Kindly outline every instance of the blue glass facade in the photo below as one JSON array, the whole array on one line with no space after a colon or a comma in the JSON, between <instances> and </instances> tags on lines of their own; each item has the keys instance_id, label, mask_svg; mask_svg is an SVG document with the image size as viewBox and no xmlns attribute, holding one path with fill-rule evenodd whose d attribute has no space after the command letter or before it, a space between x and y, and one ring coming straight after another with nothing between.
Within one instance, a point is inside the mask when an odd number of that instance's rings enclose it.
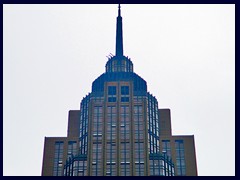
<instances>
[{"instance_id":1,"label":"blue glass facade","mask_svg":"<svg viewBox=\"0 0 240 180\"><path fill-rule=\"evenodd\" d=\"M147 106L148 124L148 134L149 152L152 153L157 153L160 151L159 144L159 122L158 107L158 103L156 98L150 94L148 92L147 96L147 100L148 108Z\"/></svg>"},{"instance_id":2,"label":"blue glass facade","mask_svg":"<svg viewBox=\"0 0 240 180\"><path fill-rule=\"evenodd\" d=\"M80 154L87 154L88 137L88 126L89 110L89 104L91 95L89 94L82 100L80 108L81 109L80 114L80 123L79 142Z\"/></svg>"}]
</instances>

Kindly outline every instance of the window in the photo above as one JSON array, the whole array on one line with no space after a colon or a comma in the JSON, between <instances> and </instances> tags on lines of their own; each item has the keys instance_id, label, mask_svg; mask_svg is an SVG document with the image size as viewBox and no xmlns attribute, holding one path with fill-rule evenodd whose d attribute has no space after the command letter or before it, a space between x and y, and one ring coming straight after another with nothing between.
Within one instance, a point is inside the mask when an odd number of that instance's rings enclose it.
<instances>
[{"instance_id":1,"label":"window","mask_svg":"<svg viewBox=\"0 0 240 180\"><path fill-rule=\"evenodd\" d=\"M116 86L108 86L108 102L116 102Z\"/></svg>"},{"instance_id":2,"label":"window","mask_svg":"<svg viewBox=\"0 0 240 180\"><path fill-rule=\"evenodd\" d=\"M86 173L87 165L86 167L87 163L85 160L75 160L73 163L73 174L71 175L76 176L84 176L88 175Z\"/></svg>"},{"instance_id":3,"label":"window","mask_svg":"<svg viewBox=\"0 0 240 180\"><path fill-rule=\"evenodd\" d=\"M68 158L76 155L77 153L77 142L75 141L69 141L68 144Z\"/></svg>"},{"instance_id":4,"label":"window","mask_svg":"<svg viewBox=\"0 0 240 180\"><path fill-rule=\"evenodd\" d=\"M148 123L148 130L150 138L149 137L150 145L150 153L155 153L159 152L159 143L160 145L159 138L159 129L158 122L159 124L158 113L158 104L156 98L149 94L148 95L147 99L148 101L148 105L147 103L148 109L147 107Z\"/></svg>"},{"instance_id":5,"label":"window","mask_svg":"<svg viewBox=\"0 0 240 180\"><path fill-rule=\"evenodd\" d=\"M108 102L116 102L116 97L108 97Z\"/></svg>"},{"instance_id":6,"label":"window","mask_svg":"<svg viewBox=\"0 0 240 180\"><path fill-rule=\"evenodd\" d=\"M129 97L121 97L121 102L129 102Z\"/></svg>"},{"instance_id":7,"label":"window","mask_svg":"<svg viewBox=\"0 0 240 180\"><path fill-rule=\"evenodd\" d=\"M129 86L121 86L121 102L129 102Z\"/></svg>"},{"instance_id":8,"label":"window","mask_svg":"<svg viewBox=\"0 0 240 180\"><path fill-rule=\"evenodd\" d=\"M87 133L88 129L88 116L89 118L88 107L89 106L88 104L90 101L90 95L87 96L82 100L81 105L80 122L80 126L79 137L79 141L80 153L83 154L87 154L87 145L88 137Z\"/></svg>"},{"instance_id":9,"label":"window","mask_svg":"<svg viewBox=\"0 0 240 180\"><path fill-rule=\"evenodd\" d=\"M129 95L129 86L121 86L121 95Z\"/></svg>"},{"instance_id":10,"label":"window","mask_svg":"<svg viewBox=\"0 0 240 180\"><path fill-rule=\"evenodd\" d=\"M184 144L183 140L175 140L175 144L176 156L176 163L177 175L180 176L185 176L186 174L185 156L184 155Z\"/></svg>"},{"instance_id":11,"label":"window","mask_svg":"<svg viewBox=\"0 0 240 180\"><path fill-rule=\"evenodd\" d=\"M170 140L162 140L162 151L165 151L169 157L171 157L171 153Z\"/></svg>"},{"instance_id":12,"label":"window","mask_svg":"<svg viewBox=\"0 0 240 180\"><path fill-rule=\"evenodd\" d=\"M63 165L62 167L63 163L62 165L63 161L62 163L63 159L63 141L56 141L55 144L54 162L53 175L54 176L62 176L62 169Z\"/></svg>"},{"instance_id":13,"label":"window","mask_svg":"<svg viewBox=\"0 0 240 180\"><path fill-rule=\"evenodd\" d=\"M96 162L96 165L92 166L92 175L101 175L101 167L100 163L102 160L102 140L103 126L102 121L103 123L103 107L101 106L95 106L94 108L94 112L92 125L93 129L92 134L93 139L92 150L92 158L93 162Z\"/></svg>"},{"instance_id":14,"label":"window","mask_svg":"<svg viewBox=\"0 0 240 180\"><path fill-rule=\"evenodd\" d=\"M102 144L100 143L93 143L92 146L92 166L93 164L92 169L92 174L93 176L97 176L101 175L101 169L102 153Z\"/></svg>"},{"instance_id":15,"label":"window","mask_svg":"<svg viewBox=\"0 0 240 180\"><path fill-rule=\"evenodd\" d=\"M116 143L115 141L117 133L116 130L117 124L116 111L116 107L114 106L108 106L107 109L107 113L106 124L107 122L106 131L107 139L106 154L106 163L107 161L106 168L106 175L109 176L116 176L116 164L117 152Z\"/></svg>"},{"instance_id":16,"label":"window","mask_svg":"<svg viewBox=\"0 0 240 180\"><path fill-rule=\"evenodd\" d=\"M108 86L108 95L116 95L116 86Z\"/></svg>"}]
</instances>

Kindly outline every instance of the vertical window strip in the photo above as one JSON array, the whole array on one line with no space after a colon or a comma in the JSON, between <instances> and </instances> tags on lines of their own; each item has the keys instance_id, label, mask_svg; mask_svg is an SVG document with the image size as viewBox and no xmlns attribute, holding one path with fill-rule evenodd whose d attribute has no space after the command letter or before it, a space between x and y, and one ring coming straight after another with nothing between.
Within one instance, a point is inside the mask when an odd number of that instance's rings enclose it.
<instances>
[{"instance_id":1,"label":"vertical window strip","mask_svg":"<svg viewBox=\"0 0 240 180\"><path fill-rule=\"evenodd\" d=\"M101 154L101 150L102 130L102 123L100 127L100 125L102 116L102 108L101 106L98 106L94 107L94 112L93 129L93 138L95 142L94 144L93 142L93 154L92 152L93 157L93 161L94 163L92 167L92 174L97 176L100 175L101 171L101 165L100 167L99 162L101 162L101 158L102 158ZM96 124L96 128L95 130L95 126ZM95 133L96 131L96 135ZM94 157L95 155L95 159Z\"/></svg>"},{"instance_id":2,"label":"vertical window strip","mask_svg":"<svg viewBox=\"0 0 240 180\"><path fill-rule=\"evenodd\" d=\"M115 142L116 134L116 107L114 106L108 106L107 115L107 136L111 139L108 139L107 146L107 151L106 149L107 157L107 164L106 175L108 176L112 176L116 175L116 171L115 169L116 163L113 162L115 162L114 159L116 155L116 146ZM113 137L114 135L114 139Z\"/></svg>"},{"instance_id":3,"label":"vertical window strip","mask_svg":"<svg viewBox=\"0 0 240 180\"><path fill-rule=\"evenodd\" d=\"M150 110L151 112L150 106L149 95L148 97L148 103L147 101L148 105L148 131L149 137L148 142L149 140L149 144L150 148L149 146L150 152L148 153L152 153L152 139L151 128L152 124L151 120L152 120L150 116Z\"/></svg>"},{"instance_id":4,"label":"vertical window strip","mask_svg":"<svg viewBox=\"0 0 240 180\"><path fill-rule=\"evenodd\" d=\"M81 105L80 123L80 132L79 137L80 137L79 141L80 139L79 146L81 155L82 154L87 154L87 143L88 139L87 141L88 135L87 136L88 126L88 117L89 115L88 110L88 106L90 99L90 95L87 96L82 100Z\"/></svg>"},{"instance_id":5,"label":"vertical window strip","mask_svg":"<svg viewBox=\"0 0 240 180\"><path fill-rule=\"evenodd\" d=\"M151 95L149 99L150 103L150 107L148 108L150 108L149 112L150 116L150 129L152 137L152 153L158 153L159 151L159 135L158 130L159 132L158 123L159 123L157 118L158 114L157 108L158 110L158 105L156 99L152 96Z\"/></svg>"},{"instance_id":6,"label":"vertical window strip","mask_svg":"<svg viewBox=\"0 0 240 180\"><path fill-rule=\"evenodd\" d=\"M144 153L140 153L143 151L143 147L141 147L141 141L140 134L143 134L143 130L140 130L140 122L142 126L143 125L142 112L142 107L141 105L138 105L134 106L134 119L135 131L135 135L137 138L135 137L135 165L136 175L139 176L144 175L144 169L142 164L141 166L142 161L144 164L143 156L142 158L143 154Z\"/></svg>"},{"instance_id":7,"label":"vertical window strip","mask_svg":"<svg viewBox=\"0 0 240 180\"><path fill-rule=\"evenodd\" d=\"M130 169L129 171L130 163L130 146L128 142L130 137L129 136L129 125L130 127L129 120L127 123L126 119L128 118L129 108L128 106L121 106L121 117L120 130L120 134L123 134L123 142L121 142L121 175L125 176L130 175ZM127 129L128 126L128 131ZM128 133L128 137L127 135Z\"/></svg>"},{"instance_id":8,"label":"vertical window strip","mask_svg":"<svg viewBox=\"0 0 240 180\"><path fill-rule=\"evenodd\" d=\"M184 145L183 140L175 140L176 157L177 164L176 162L177 175L181 176L185 176L186 174L185 156L184 155Z\"/></svg>"},{"instance_id":9,"label":"vertical window strip","mask_svg":"<svg viewBox=\"0 0 240 180\"><path fill-rule=\"evenodd\" d=\"M63 159L63 142L61 141L56 141L55 144L54 162L53 176L60 176L62 175Z\"/></svg>"}]
</instances>

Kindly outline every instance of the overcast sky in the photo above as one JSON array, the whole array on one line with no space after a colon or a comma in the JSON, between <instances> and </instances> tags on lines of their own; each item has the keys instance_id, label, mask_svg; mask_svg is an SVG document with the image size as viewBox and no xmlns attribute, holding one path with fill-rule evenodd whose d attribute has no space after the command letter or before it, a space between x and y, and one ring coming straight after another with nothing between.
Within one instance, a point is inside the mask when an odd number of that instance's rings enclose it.
<instances>
[{"instance_id":1,"label":"overcast sky","mask_svg":"<svg viewBox=\"0 0 240 180\"><path fill-rule=\"evenodd\" d=\"M44 141L44 137L59 136L67 136L68 110L79 110L82 98L91 91L91 85L94 80L105 71L106 58L110 53L115 54L115 41L117 8L116 4L85 5L81 4L73 5L10 5L3 4L3 11L3 141L3 175L41 175ZM148 89L158 100L159 108L171 108L171 113L173 135L195 135L198 175L235 175L235 6L230 4L218 5L128 5L122 4L124 55L129 56L134 64L134 71L147 81Z\"/></svg>"}]
</instances>

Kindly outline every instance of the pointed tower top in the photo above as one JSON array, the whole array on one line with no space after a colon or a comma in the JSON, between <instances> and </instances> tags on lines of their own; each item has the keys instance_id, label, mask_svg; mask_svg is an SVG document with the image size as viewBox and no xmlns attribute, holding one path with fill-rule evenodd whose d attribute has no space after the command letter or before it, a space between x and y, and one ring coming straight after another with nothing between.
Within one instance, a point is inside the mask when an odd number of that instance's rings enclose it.
<instances>
[{"instance_id":1,"label":"pointed tower top","mask_svg":"<svg viewBox=\"0 0 240 180\"><path fill-rule=\"evenodd\" d=\"M118 13L116 27L116 52L115 56L111 55L113 56L108 57L108 60L105 67L106 67L106 71L107 73L109 72L113 73L118 72L133 72L133 64L131 61L131 59L123 55L123 35L122 26L121 7L119 3L118 6Z\"/></svg>"},{"instance_id":2,"label":"pointed tower top","mask_svg":"<svg viewBox=\"0 0 240 180\"><path fill-rule=\"evenodd\" d=\"M118 8L118 13L117 22L116 37L116 56L123 56L123 43L122 28L122 24L121 9L120 9L121 7L119 3Z\"/></svg>"}]
</instances>

